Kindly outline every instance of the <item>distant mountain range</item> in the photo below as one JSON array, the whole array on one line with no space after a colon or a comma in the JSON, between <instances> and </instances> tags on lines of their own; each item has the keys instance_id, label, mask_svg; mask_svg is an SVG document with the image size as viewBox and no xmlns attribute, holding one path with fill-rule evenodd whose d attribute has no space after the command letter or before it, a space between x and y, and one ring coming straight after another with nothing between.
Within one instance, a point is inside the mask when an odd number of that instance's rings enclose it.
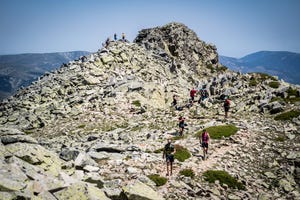
<instances>
[{"instance_id":1,"label":"distant mountain range","mask_svg":"<svg viewBox=\"0 0 300 200\"><path fill-rule=\"evenodd\" d=\"M0 99L3 99L9 96L15 94L16 90L23 86L27 86L34 81L40 76L46 72L54 69L60 67L63 63L67 63L72 60L77 59L81 56L89 54L89 52L83 51L74 51L70 52L46 53L32 53L28 54L6 55L0 55Z\"/></svg>"},{"instance_id":2,"label":"distant mountain range","mask_svg":"<svg viewBox=\"0 0 300 200\"><path fill-rule=\"evenodd\" d=\"M296 53L284 51L258 51L260 52L253 53L241 58L236 58L223 56L219 56L221 63L231 69L236 71L240 71L244 73L253 72L262 72L267 73L271 75L277 76L281 79L294 84L300 84L300 53Z\"/></svg>"}]
</instances>

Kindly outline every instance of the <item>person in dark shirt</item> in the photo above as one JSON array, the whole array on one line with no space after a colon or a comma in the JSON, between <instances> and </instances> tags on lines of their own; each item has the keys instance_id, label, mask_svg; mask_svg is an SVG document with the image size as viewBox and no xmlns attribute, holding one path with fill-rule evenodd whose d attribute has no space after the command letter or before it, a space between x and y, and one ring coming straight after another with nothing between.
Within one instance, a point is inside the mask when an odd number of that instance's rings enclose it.
<instances>
[{"instance_id":1,"label":"person in dark shirt","mask_svg":"<svg viewBox=\"0 0 300 200\"><path fill-rule=\"evenodd\" d=\"M166 174L167 176L172 175L173 165L174 159L174 155L176 151L174 145L172 143L171 139L169 138L166 145L164 147L163 155L163 159L166 159L167 169L167 174Z\"/></svg>"}]
</instances>

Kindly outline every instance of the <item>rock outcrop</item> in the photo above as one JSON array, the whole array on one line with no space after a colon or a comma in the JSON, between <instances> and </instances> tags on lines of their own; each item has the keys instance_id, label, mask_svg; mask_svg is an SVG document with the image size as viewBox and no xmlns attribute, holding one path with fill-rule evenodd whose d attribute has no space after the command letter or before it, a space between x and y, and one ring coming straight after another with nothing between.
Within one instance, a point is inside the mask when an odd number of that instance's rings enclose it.
<instances>
[{"instance_id":1,"label":"rock outcrop","mask_svg":"<svg viewBox=\"0 0 300 200\"><path fill-rule=\"evenodd\" d=\"M1 166L0 179L0 199L28 198L45 199L64 199L68 198L89 199L199 199L203 198L218 199L267 199L272 197L286 199L299 199L300 162L299 149L299 87L280 81L273 77L262 74L241 74L227 70L225 66L219 64L216 48L200 40L194 32L181 23L171 23L164 26L140 31L134 43L111 41L108 46L90 55L83 61L73 61L42 77L32 85L19 91L16 95L2 102L0 106L0 162ZM175 161L173 174L165 185L157 187L148 176L154 174L165 176L164 165L161 153L164 141L168 136L177 139L176 144L184 147L193 155L183 162ZM227 138L211 139L209 160L202 160L201 155L202 150L194 133L207 127L227 124L234 125L239 129L237 133ZM202 176L203 172L210 169L225 170L245 186L245 190L235 190L219 182L207 183ZM189 100L189 91L193 87L200 91L207 91L208 96L205 100L191 104ZM184 137L177 137L177 122L180 115L185 116L188 125L184 133ZM230 118L224 120L223 102L225 96L230 96L231 101ZM294 117L287 121L275 121L274 117L292 109ZM195 172L195 178L183 176L178 172L188 168ZM171 106L173 94L178 96L178 110ZM198 92L196 101L200 96Z\"/></svg>"}]
</instances>

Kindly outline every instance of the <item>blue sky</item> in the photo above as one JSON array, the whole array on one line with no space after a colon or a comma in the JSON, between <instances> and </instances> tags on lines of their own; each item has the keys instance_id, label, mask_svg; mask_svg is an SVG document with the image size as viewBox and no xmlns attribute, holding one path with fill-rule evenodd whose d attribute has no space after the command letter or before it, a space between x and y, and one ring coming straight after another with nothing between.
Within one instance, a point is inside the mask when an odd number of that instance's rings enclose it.
<instances>
[{"instance_id":1,"label":"blue sky","mask_svg":"<svg viewBox=\"0 0 300 200\"><path fill-rule=\"evenodd\" d=\"M216 44L219 54L234 57L241 57L247 54L262 50L278 50L300 52L300 0L151 0L44 0L0 0L0 54L56 52L78 50L96 51L100 48L101 44L108 36L112 36L116 32L119 36L124 31L131 42L141 29L159 26L175 21L183 23L196 32L199 38L206 42Z\"/></svg>"}]
</instances>

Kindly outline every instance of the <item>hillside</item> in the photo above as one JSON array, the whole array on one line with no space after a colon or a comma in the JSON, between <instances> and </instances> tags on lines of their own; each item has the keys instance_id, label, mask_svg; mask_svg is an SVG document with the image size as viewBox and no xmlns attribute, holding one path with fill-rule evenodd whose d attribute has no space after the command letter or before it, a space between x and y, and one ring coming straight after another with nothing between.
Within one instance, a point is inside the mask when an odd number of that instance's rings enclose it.
<instances>
[{"instance_id":1,"label":"hillside","mask_svg":"<svg viewBox=\"0 0 300 200\"><path fill-rule=\"evenodd\" d=\"M223 56L220 56L220 62L231 69L236 71L240 71L244 73L253 72L261 72L270 74L274 76L278 76L279 78L291 83L300 84L300 54L291 52L281 51L262 51L250 54L241 58L235 58Z\"/></svg>"},{"instance_id":2,"label":"hillside","mask_svg":"<svg viewBox=\"0 0 300 200\"><path fill-rule=\"evenodd\" d=\"M29 85L34 81L40 76L47 72L51 71L64 63L68 63L69 61L77 59L81 56L89 54L89 52L81 51L75 51L71 52L47 53L40 53L9 55L0 55L0 100L12 95L21 87L25 87Z\"/></svg>"},{"instance_id":3,"label":"hillside","mask_svg":"<svg viewBox=\"0 0 300 200\"><path fill-rule=\"evenodd\" d=\"M41 77L31 85L18 91L14 96L3 101L0 105L0 166L0 199L28 198L47 199L116 199L125 200L196 199L298 199L300 178L299 131L300 122L299 87L279 80L266 74L240 74L229 70L220 64L216 47L200 40L194 32L183 24L177 23L170 23L163 26L141 30L133 43L118 41L112 41L107 47L87 56L87 61L75 60ZM176 149L173 174L166 177L166 164L162 156L162 149L168 138L172 138ZM196 134L206 128L212 136L207 159L203 159L201 148ZM209 97L199 103L195 101L191 107L189 100L190 91L193 87L198 90L206 87ZM225 96L229 96L231 101L229 118L224 118L223 104ZM178 118L181 116L185 117L187 126L181 138L178 133ZM178 97L178 110L171 106L172 98L175 93ZM198 91L196 100L200 99Z\"/></svg>"}]
</instances>

